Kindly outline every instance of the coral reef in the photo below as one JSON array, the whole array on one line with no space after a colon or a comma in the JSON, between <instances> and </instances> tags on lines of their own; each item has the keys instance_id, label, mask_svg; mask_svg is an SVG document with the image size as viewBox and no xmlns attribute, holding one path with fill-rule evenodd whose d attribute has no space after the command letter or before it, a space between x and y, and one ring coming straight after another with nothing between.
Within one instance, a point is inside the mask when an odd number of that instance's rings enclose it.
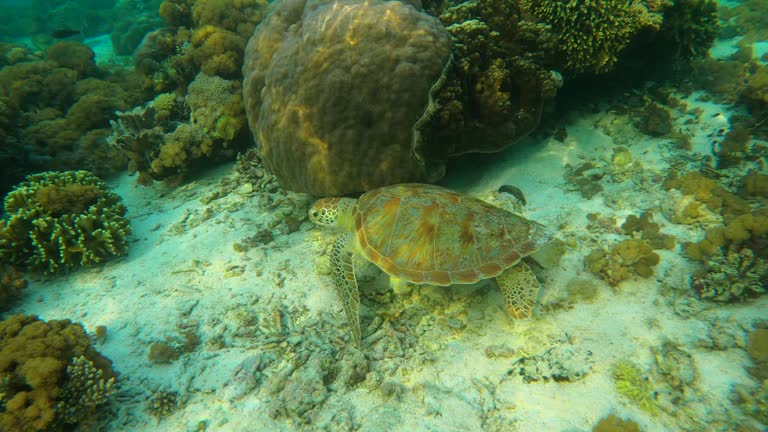
<instances>
[{"instance_id":1,"label":"coral reef","mask_svg":"<svg viewBox=\"0 0 768 432\"><path fill-rule=\"evenodd\" d=\"M108 146L103 145L104 134L116 110L124 110L145 98L135 74L116 67L98 68L94 61L94 53L88 46L67 40L50 46L43 57L23 56L0 70L0 137L9 145L0 152L0 162L3 166L3 187L0 191L2 195L26 174L48 170L88 169L99 175L109 175L125 167L126 160Z\"/></svg>"},{"instance_id":2,"label":"coral reef","mask_svg":"<svg viewBox=\"0 0 768 432\"><path fill-rule=\"evenodd\" d=\"M598 73L608 71L615 65L622 51L638 33L647 28L658 30L662 23L661 2L624 1L620 0L584 0L567 2L554 0L537 1L524 0L523 4L538 20L551 26L557 37L556 47L564 63L561 68L570 72L587 72Z\"/></svg>"},{"instance_id":3,"label":"coral reef","mask_svg":"<svg viewBox=\"0 0 768 432\"><path fill-rule=\"evenodd\" d=\"M153 417L162 418L172 414L175 411L182 405L178 392L161 390L153 393L147 404L147 410Z\"/></svg>"},{"instance_id":4,"label":"coral reef","mask_svg":"<svg viewBox=\"0 0 768 432\"><path fill-rule=\"evenodd\" d=\"M569 382L574 382L582 379L591 371L594 364L590 351L581 349L569 343L560 342L539 355L519 358L514 363L515 367L506 374L517 374L522 376L523 381L527 383L540 381Z\"/></svg>"},{"instance_id":5,"label":"coral reef","mask_svg":"<svg viewBox=\"0 0 768 432\"><path fill-rule=\"evenodd\" d=\"M149 185L155 180L164 180L171 183L176 183L182 180L186 174L209 162L220 161L232 157L246 142L243 128L245 120L237 83L224 80L219 77L209 77L200 73L201 78L193 83L186 98L178 97L170 93L162 93L149 103L126 112L117 112L118 120L111 122L113 130L106 142L129 158L129 171L138 172L138 184Z\"/></svg>"},{"instance_id":6,"label":"coral reef","mask_svg":"<svg viewBox=\"0 0 768 432\"><path fill-rule=\"evenodd\" d=\"M403 3L374 1L366 2L347 0L340 3L314 5L303 13L304 2L277 1L271 4L268 14L249 41L246 50L244 67L244 98L248 120L265 165L287 189L322 195L341 195L398 182L434 180L443 175L443 167L425 168L417 159L419 152L414 150L414 126L429 108L430 90L440 76L449 60L451 41L447 33L437 20Z\"/></svg>"},{"instance_id":7,"label":"coral reef","mask_svg":"<svg viewBox=\"0 0 768 432\"><path fill-rule=\"evenodd\" d=\"M242 132L246 122L242 94L241 83L237 81L229 81L217 76L209 76L204 73L200 73L188 88L187 101L191 111L190 116L191 123L214 137L229 141L233 140Z\"/></svg>"},{"instance_id":8,"label":"coral reef","mask_svg":"<svg viewBox=\"0 0 768 432\"><path fill-rule=\"evenodd\" d=\"M761 380L765 380L768 379L768 328L764 323L760 326L758 326L749 333L749 341L747 347L747 351L751 358L755 366L756 367L750 369L750 373L757 378Z\"/></svg>"},{"instance_id":9,"label":"coral reef","mask_svg":"<svg viewBox=\"0 0 768 432\"><path fill-rule=\"evenodd\" d=\"M609 250L602 248L595 249L584 259L587 270L609 283L612 287L616 287L620 282L634 275L642 277L649 277L654 274L653 267L659 263L660 258L645 240L637 239L624 239Z\"/></svg>"},{"instance_id":10,"label":"coral reef","mask_svg":"<svg viewBox=\"0 0 768 432\"><path fill-rule=\"evenodd\" d=\"M546 26L528 21L517 0L484 0L456 3L446 2L446 8L436 13L453 40L453 59L431 93L434 108L417 125L419 141L416 147L426 160L442 161L450 157L472 152L495 152L515 143L538 127L545 103L553 98L562 84L562 78L557 72L551 71L549 59L554 41Z\"/></svg>"},{"instance_id":11,"label":"coral reef","mask_svg":"<svg viewBox=\"0 0 768 432\"><path fill-rule=\"evenodd\" d=\"M97 407L105 403L113 388L117 375L112 369L110 360L93 349L82 325L66 320L43 321L34 316L13 315L0 323L0 405L4 406L0 414L0 429L11 431L60 431L69 430L76 424L93 416Z\"/></svg>"},{"instance_id":12,"label":"coral reef","mask_svg":"<svg viewBox=\"0 0 768 432\"><path fill-rule=\"evenodd\" d=\"M641 370L634 362L627 360L621 360L613 364L612 375L617 392L632 402L634 406L655 415L659 413L660 407L655 395L655 387L652 381L649 380Z\"/></svg>"},{"instance_id":13,"label":"coral reef","mask_svg":"<svg viewBox=\"0 0 768 432\"><path fill-rule=\"evenodd\" d=\"M611 414L601 419L593 428L591 432L642 432L638 424L632 420L620 418L613 414Z\"/></svg>"},{"instance_id":14,"label":"coral reef","mask_svg":"<svg viewBox=\"0 0 768 432\"><path fill-rule=\"evenodd\" d=\"M676 56L687 58L706 55L716 39L720 28L718 18L718 6L715 0L676 0L675 1L661 2L656 3L666 3L663 12L664 21L660 30L662 42L668 42L669 46L674 47L676 51ZM649 5L653 1L647 1Z\"/></svg>"},{"instance_id":15,"label":"coral reef","mask_svg":"<svg viewBox=\"0 0 768 432\"><path fill-rule=\"evenodd\" d=\"M6 310L12 303L20 297L23 290L26 287L27 283L22 274L11 265L3 263L4 264L0 264L0 311ZM4 225L4 222L0 221L0 231Z\"/></svg>"},{"instance_id":16,"label":"coral reef","mask_svg":"<svg viewBox=\"0 0 768 432\"><path fill-rule=\"evenodd\" d=\"M752 250L745 248L738 251L730 251L724 254L720 253L708 259L705 268L695 273L692 278L691 285L701 298L722 302L732 302L743 301L761 294L765 293L768 285L768 268L765 259L755 257Z\"/></svg>"},{"instance_id":17,"label":"coral reef","mask_svg":"<svg viewBox=\"0 0 768 432\"><path fill-rule=\"evenodd\" d=\"M31 175L6 196L4 206L8 219L0 227L0 258L20 266L49 273L72 270L78 267L101 262L111 257L127 254L128 239L131 229L125 215L127 211L120 197L111 191L103 181L86 171L50 172Z\"/></svg>"},{"instance_id":18,"label":"coral reef","mask_svg":"<svg viewBox=\"0 0 768 432\"><path fill-rule=\"evenodd\" d=\"M672 249L676 244L674 237L667 234L661 233L659 224L655 223L653 219L653 213L650 211L645 211L638 217L634 215L629 215L621 226L625 234L632 236L638 236L647 242L654 249Z\"/></svg>"}]
</instances>

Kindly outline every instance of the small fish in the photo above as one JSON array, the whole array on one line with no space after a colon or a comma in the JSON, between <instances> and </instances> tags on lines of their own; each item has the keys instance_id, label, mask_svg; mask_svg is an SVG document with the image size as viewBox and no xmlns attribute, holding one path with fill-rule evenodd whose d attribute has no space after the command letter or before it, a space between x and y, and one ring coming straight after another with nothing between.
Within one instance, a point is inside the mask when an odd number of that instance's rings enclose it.
<instances>
[{"instance_id":1,"label":"small fish","mask_svg":"<svg viewBox=\"0 0 768 432\"><path fill-rule=\"evenodd\" d=\"M512 195L519 200L519 201L524 207L527 203L522 191L518 187L510 185L504 185L498 188L498 193L507 193Z\"/></svg>"},{"instance_id":2,"label":"small fish","mask_svg":"<svg viewBox=\"0 0 768 432\"><path fill-rule=\"evenodd\" d=\"M81 31L79 30L64 28L53 31L51 34L52 37L58 39L62 39L81 34Z\"/></svg>"}]
</instances>

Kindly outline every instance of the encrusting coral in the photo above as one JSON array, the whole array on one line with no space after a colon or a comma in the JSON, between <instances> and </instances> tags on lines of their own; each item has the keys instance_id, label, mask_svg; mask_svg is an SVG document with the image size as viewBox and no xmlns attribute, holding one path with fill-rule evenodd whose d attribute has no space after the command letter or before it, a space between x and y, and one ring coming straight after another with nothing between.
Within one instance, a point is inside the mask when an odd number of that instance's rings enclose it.
<instances>
[{"instance_id":1,"label":"encrusting coral","mask_svg":"<svg viewBox=\"0 0 768 432\"><path fill-rule=\"evenodd\" d=\"M16 265L49 273L69 271L81 266L102 262L111 257L127 254L128 239L131 229L126 214L127 210L119 196L111 191L103 181L86 171L70 171L66 172L49 172L31 175L6 196L4 206L8 219L0 227L0 258Z\"/></svg>"},{"instance_id":2,"label":"encrusting coral","mask_svg":"<svg viewBox=\"0 0 768 432\"><path fill-rule=\"evenodd\" d=\"M69 430L78 423L94 415L97 407L105 403L114 386L118 374L111 368L111 362L93 348L82 325L66 320L43 321L34 316L12 315L0 323L0 407L0 431L60 431Z\"/></svg>"}]
</instances>

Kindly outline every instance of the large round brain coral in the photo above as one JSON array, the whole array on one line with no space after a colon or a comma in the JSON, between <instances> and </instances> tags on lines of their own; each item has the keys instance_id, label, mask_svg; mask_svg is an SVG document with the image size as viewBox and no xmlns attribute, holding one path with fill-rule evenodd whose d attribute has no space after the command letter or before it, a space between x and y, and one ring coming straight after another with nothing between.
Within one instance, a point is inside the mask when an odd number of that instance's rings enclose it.
<instances>
[{"instance_id":1,"label":"large round brain coral","mask_svg":"<svg viewBox=\"0 0 768 432\"><path fill-rule=\"evenodd\" d=\"M0 259L14 264L49 273L71 270L80 266L101 262L113 256L126 255L131 227L126 215L127 210L119 196L111 191L103 181L86 171L69 171L65 172L49 172L31 175L6 196L4 203L7 220L0 222Z\"/></svg>"},{"instance_id":2,"label":"large round brain coral","mask_svg":"<svg viewBox=\"0 0 768 432\"><path fill-rule=\"evenodd\" d=\"M428 181L438 179L444 170L442 166L429 168L414 155L414 126L429 108L430 90L440 77L450 57L451 39L442 25L435 19L402 2L344 0L333 2L307 0L288 0L272 3L266 19L257 28L246 49L244 69L244 99L249 122L265 164L286 188L321 195L335 195L367 190L387 184L408 181Z\"/></svg>"}]
</instances>

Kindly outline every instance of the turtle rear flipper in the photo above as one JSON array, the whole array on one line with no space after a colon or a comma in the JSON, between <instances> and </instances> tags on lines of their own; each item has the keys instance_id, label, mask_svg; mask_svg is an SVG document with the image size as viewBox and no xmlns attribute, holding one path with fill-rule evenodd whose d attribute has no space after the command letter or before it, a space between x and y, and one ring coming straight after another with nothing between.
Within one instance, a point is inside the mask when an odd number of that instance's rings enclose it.
<instances>
[{"instance_id":1,"label":"turtle rear flipper","mask_svg":"<svg viewBox=\"0 0 768 432\"><path fill-rule=\"evenodd\" d=\"M507 269L495 278L502 292L506 309L515 319L522 319L530 317L535 307L538 294L540 289L540 285L535 275L528 265L522 261L514 266Z\"/></svg>"},{"instance_id":2,"label":"turtle rear flipper","mask_svg":"<svg viewBox=\"0 0 768 432\"><path fill-rule=\"evenodd\" d=\"M342 302L346 317L352 332L352 341L356 348L360 346L361 333L359 315L359 298L358 287L355 275L353 262L354 248L354 240L352 234L347 234L339 237L335 242L332 249L331 264L336 290Z\"/></svg>"}]
</instances>

